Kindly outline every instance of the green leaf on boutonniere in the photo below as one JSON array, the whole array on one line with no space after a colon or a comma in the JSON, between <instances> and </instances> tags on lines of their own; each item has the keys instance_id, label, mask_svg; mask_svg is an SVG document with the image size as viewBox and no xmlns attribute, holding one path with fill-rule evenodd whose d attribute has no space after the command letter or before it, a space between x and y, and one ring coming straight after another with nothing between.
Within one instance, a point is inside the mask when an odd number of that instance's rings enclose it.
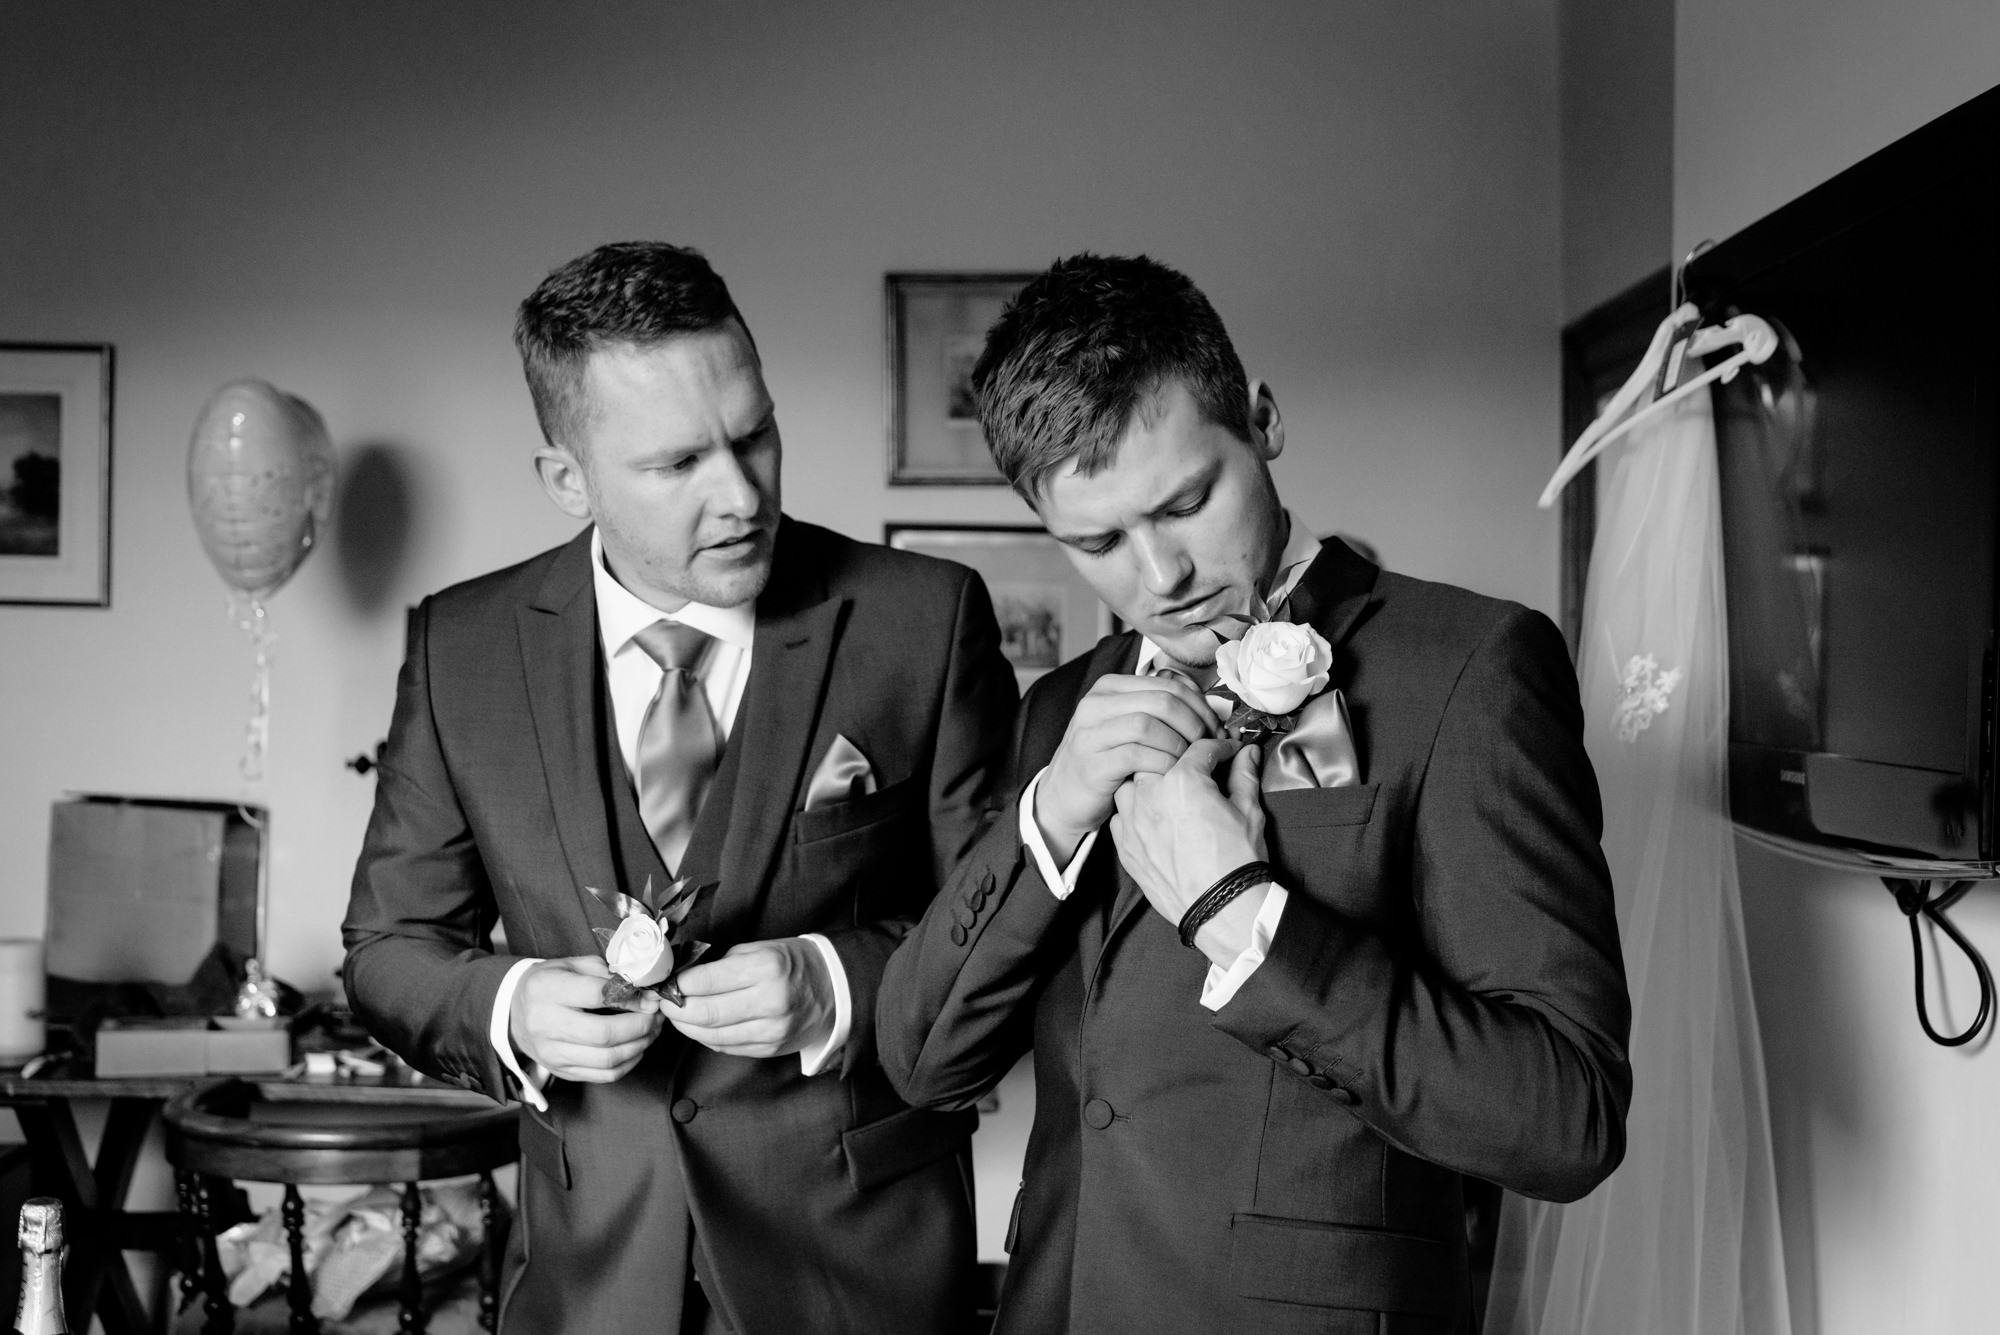
<instances>
[{"instance_id":1,"label":"green leaf on boutonniere","mask_svg":"<svg viewBox=\"0 0 2000 1335\"><path fill-rule=\"evenodd\" d=\"M1288 714L1274 715L1243 704L1239 701L1224 729L1225 735L1247 744L1263 743L1283 736L1293 730L1299 715L1297 710Z\"/></svg>"}]
</instances>

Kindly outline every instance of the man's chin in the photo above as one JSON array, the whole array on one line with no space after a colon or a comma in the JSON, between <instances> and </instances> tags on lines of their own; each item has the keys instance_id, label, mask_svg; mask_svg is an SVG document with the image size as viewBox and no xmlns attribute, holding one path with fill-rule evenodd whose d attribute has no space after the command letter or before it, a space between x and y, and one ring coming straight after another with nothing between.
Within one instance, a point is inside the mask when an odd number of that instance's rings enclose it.
<instances>
[{"instance_id":1,"label":"man's chin","mask_svg":"<svg viewBox=\"0 0 2000 1335\"><path fill-rule=\"evenodd\" d=\"M1219 640L1212 631L1200 626L1191 628L1175 627L1147 633L1147 638L1169 657L1182 666L1205 669L1214 666Z\"/></svg>"}]
</instances>

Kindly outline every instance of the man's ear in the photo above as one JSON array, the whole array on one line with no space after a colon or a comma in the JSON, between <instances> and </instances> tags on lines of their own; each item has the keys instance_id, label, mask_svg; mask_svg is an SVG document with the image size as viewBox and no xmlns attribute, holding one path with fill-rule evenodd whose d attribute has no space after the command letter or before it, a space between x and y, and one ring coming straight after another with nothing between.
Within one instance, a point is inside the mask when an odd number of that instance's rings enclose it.
<instances>
[{"instance_id":1,"label":"man's ear","mask_svg":"<svg viewBox=\"0 0 2000 1335\"><path fill-rule=\"evenodd\" d=\"M539 480L545 492L558 508L574 518L587 520L593 517L581 463L568 449L546 444L535 452L533 463Z\"/></svg>"},{"instance_id":2,"label":"man's ear","mask_svg":"<svg viewBox=\"0 0 2000 1335\"><path fill-rule=\"evenodd\" d=\"M1249 387L1249 419L1253 441L1266 462L1274 460L1282 453L1284 442L1284 426L1275 398L1268 384L1261 380L1251 380Z\"/></svg>"}]
</instances>

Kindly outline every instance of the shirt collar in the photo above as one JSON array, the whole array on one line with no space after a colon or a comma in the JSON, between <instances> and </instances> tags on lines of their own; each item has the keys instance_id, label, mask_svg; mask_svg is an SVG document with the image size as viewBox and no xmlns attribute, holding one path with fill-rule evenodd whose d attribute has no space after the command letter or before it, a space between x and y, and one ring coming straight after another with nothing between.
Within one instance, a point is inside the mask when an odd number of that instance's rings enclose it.
<instances>
[{"instance_id":1,"label":"shirt collar","mask_svg":"<svg viewBox=\"0 0 2000 1335\"><path fill-rule=\"evenodd\" d=\"M663 618L697 628L725 644L747 651L753 646L755 628L754 602L725 608L690 602L671 614L663 612L636 596L616 580L605 563L600 532L593 529L591 540L591 567L600 629L608 657L614 657L642 630Z\"/></svg>"},{"instance_id":2,"label":"shirt collar","mask_svg":"<svg viewBox=\"0 0 2000 1335\"><path fill-rule=\"evenodd\" d=\"M1288 508L1285 512L1289 535L1279 559L1273 584L1265 602L1275 611L1289 596L1321 549L1321 544ZM1143 637L1134 670L1134 674L1144 674L1162 650L1152 641Z\"/></svg>"}]
</instances>

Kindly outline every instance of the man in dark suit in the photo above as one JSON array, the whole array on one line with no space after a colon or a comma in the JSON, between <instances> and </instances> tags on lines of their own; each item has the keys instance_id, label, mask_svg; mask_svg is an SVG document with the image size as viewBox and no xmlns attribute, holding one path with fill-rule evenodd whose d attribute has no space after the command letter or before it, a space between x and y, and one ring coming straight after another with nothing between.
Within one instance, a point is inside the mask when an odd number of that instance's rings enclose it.
<instances>
[{"instance_id":1,"label":"man in dark suit","mask_svg":"<svg viewBox=\"0 0 2000 1335\"><path fill-rule=\"evenodd\" d=\"M1024 1179L1010 1237L1000 1330L1043 1333L1462 1331L1469 1320L1463 1178L1567 1200L1587 1192L1618 1164L1631 1077L1623 1053L1629 1013L1574 676L1556 629L1542 615L1466 591L1388 574L1335 540L1318 544L1280 502L1267 465L1285 444L1273 397L1249 381L1208 301L1181 275L1149 260L1076 256L1031 282L992 331L974 376L982 420L1000 466L1127 630L1046 676L1030 691L1015 727L1015 811L989 828L889 964L877 1018L885 1068L915 1105L964 1107L1032 1044L1037 1096ZM1252 634L1304 646L1261 665L1306 686L1294 732L1255 744L1224 735L1236 705L1215 689L1219 637L1262 603L1297 625L1245 634L1223 684L1248 681Z\"/></svg>"},{"instance_id":2,"label":"man in dark suit","mask_svg":"<svg viewBox=\"0 0 2000 1335\"><path fill-rule=\"evenodd\" d=\"M876 1059L873 1013L885 961L990 812L1015 692L985 588L964 568L856 543L779 514L780 433L755 346L722 281L695 251L636 242L604 247L554 272L521 307L516 336L545 438L534 465L552 501L591 526L563 547L426 599L418 610L345 929L348 997L373 1034L423 1071L495 1097L524 1099L519 1207L503 1290L503 1328L523 1332L940 1332L967 1311L973 1244L965 1150L974 1115L910 1109L891 1090ZM646 992L612 1007L600 930L618 926L608 893L663 889L673 876L717 884L682 927L712 951L679 975L685 1005Z\"/></svg>"}]
</instances>

